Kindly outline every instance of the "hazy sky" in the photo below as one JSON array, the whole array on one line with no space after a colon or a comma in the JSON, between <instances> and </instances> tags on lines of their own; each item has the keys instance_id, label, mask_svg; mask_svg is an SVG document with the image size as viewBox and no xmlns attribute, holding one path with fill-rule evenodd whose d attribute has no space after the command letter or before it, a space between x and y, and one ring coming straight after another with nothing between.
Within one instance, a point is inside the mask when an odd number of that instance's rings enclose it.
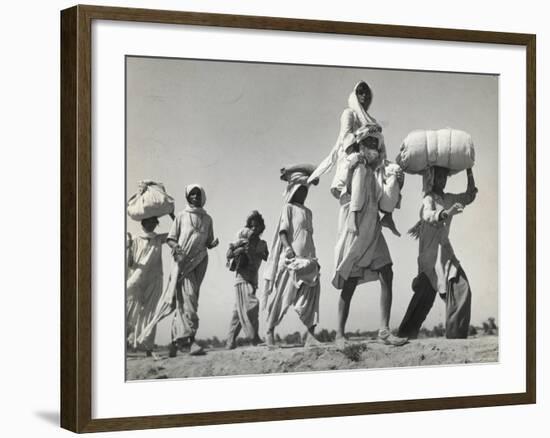
<instances>
[{"instance_id":1,"label":"hazy sky","mask_svg":"<svg viewBox=\"0 0 550 438\"><path fill-rule=\"evenodd\" d=\"M251 210L256 209L263 214L267 227L263 237L270 247L282 204L283 183L279 179L279 169L285 165L306 162L317 164L328 154L338 136L340 115L347 105L348 95L359 80L366 80L374 91L374 98L369 112L382 124L389 158L394 159L404 138L410 130L452 127L470 132L476 146L476 163L474 173L479 192L476 202L454 219L450 236L456 253L466 271L472 287L472 323L477 324L491 316L498 316L498 76L350 68L129 57L127 61L127 197L135 192L139 180L150 179L162 182L176 201L177 212L185 207L184 187L191 183L201 183L207 192L206 209L213 219L215 235L220 239L220 245L209 253L209 266L200 292L198 337L226 336L234 301L233 274L225 268L225 252ZM417 272L418 243L405 233L417 221L421 198L421 176L406 175L401 209L394 212L394 218L404 237L398 238L384 231L394 263L394 294L391 323L392 329L399 325L412 294L410 284ZM329 192L332 173L324 176L319 185L311 188L306 204L313 212L314 237L322 275L319 328L336 329L336 312L339 293L330 283L333 273L333 251L336 240L338 204ZM379 324L379 282L359 286L353 299L347 330L375 330ZM291 309L277 330L281 335L304 329ZM438 298L424 325L430 327L444 320L444 302ZM447 192L461 192L467 186L464 172L448 179ZM169 317L158 326L157 343L169 343L169 322ZM164 217L156 232L167 232L172 220ZM166 281L170 260L169 250L165 249L163 262ZM139 232L140 224L128 219L128 232ZM265 330L263 313L260 317L261 335Z\"/></svg>"}]
</instances>

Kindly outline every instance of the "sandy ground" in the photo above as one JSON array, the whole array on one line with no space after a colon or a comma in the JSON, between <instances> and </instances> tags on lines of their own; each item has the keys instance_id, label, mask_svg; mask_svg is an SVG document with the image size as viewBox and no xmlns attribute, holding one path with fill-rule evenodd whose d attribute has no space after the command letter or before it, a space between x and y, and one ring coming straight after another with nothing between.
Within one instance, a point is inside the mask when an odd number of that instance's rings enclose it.
<instances>
[{"instance_id":1,"label":"sandy ground","mask_svg":"<svg viewBox=\"0 0 550 438\"><path fill-rule=\"evenodd\" d=\"M285 346L270 350L263 346L251 347L241 347L234 350L207 350L203 356L193 356L179 352L176 358L168 358L167 351L160 351L160 361L145 357L142 353L129 353L127 360L127 380L160 379L173 378L301 372L352 369L400 367L470 363L498 362L498 336L483 336L464 340L448 340L444 338L434 338L414 340L401 347L381 345L374 340L357 340L351 343L352 347L341 348L329 343L319 348L305 348L301 346Z\"/></svg>"}]
</instances>

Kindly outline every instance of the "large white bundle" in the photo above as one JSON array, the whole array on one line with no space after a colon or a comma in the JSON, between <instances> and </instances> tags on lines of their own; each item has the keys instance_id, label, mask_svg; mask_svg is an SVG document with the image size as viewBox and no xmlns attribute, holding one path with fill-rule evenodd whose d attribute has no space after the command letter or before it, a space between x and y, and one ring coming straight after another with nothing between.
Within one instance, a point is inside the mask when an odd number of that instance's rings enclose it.
<instances>
[{"instance_id":1,"label":"large white bundle","mask_svg":"<svg viewBox=\"0 0 550 438\"><path fill-rule=\"evenodd\" d=\"M475 149L470 134L460 130L449 128L435 130L417 130L410 132L403 141L398 155L395 160L405 172L415 174L423 172L427 168L433 166L438 166L450 169L450 175L473 167L475 160Z\"/></svg>"},{"instance_id":2,"label":"large white bundle","mask_svg":"<svg viewBox=\"0 0 550 438\"><path fill-rule=\"evenodd\" d=\"M159 217L164 215L173 213L175 207L173 198L167 194L163 184L148 180L144 180L139 183L138 190L128 201L127 212L130 218L137 221L153 217Z\"/></svg>"}]
</instances>

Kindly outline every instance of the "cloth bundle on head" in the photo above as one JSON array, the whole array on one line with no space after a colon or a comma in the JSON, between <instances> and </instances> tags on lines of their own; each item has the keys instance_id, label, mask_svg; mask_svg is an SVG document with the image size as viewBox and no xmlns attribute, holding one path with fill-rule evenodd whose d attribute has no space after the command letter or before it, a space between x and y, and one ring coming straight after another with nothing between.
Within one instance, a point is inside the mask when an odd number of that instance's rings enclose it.
<instances>
[{"instance_id":1,"label":"cloth bundle on head","mask_svg":"<svg viewBox=\"0 0 550 438\"><path fill-rule=\"evenodd\" d=\"M284 167L280 170L281 174L280 179L289 183L296 183L302 181L307 184L308 177L312 174L315 169L315 166L311 164L297 164Z\"/></svg>"},{"instance_id":2,"label":"cloth bundle on head","mask_svg":"<svg viewBox=\"0 0 550 438\"><path fill-rule=\"evenodd\" d=\"M159 217L174 212L175 204L174 199L166 193L166 190L163 184L150 180L141 180L138 185L138 189L134 195L128 200L127 207L127 213L130 218L134 220L139 221L153 217Z\"/></svg>"},{"instance_id":3,"label":"cloth bundle on head","mask_svg":"<svg viewBox=\"0 0 550 438\"><path fill-rule=\"evenodd\" d=\"M467 169L473 167L475 160L475 149L471 136L466 132L460 130L449 128L437 130L417 130L410 132L403 141L395 161L398 163L405 172L413 174L420 174L428 168L432 166L436 166L448 168L451 175Z\"/></svg>"},{"instance_id":4,"label":"cloth bundle on head","mask_svg":"<svg viewBox=\"0 0 550 438\"><path fill-rule=\"evenodd\" d=\"M317 185L319 181L316 178L309 182L309 176L315 171L315 166L311 164L298 164L281 168L280 173L281 171L280 179L287 182L288 184L284 192L285 202L290 202L297 189L301 186Z\"/></svg>"},{"instance_id":5,"label":"cloth bundle on head","mask_svg":"<svg viewBox=\"0 0 550 438\"><path fill-rule=\"evenodd\" d=\"M433 190L434 178L434 167L442 167L448 169L448 175L452 175L475 166L475 148L471 136L466 132L450 128L446 128L435 131L431 130L419 130L413 131L404 139L398 155L395 160L405 172L422 175L422 192L424 197ZM418 239L425 223L420 219L408 232L413 238Z\"/></svg>"}]
</instances>

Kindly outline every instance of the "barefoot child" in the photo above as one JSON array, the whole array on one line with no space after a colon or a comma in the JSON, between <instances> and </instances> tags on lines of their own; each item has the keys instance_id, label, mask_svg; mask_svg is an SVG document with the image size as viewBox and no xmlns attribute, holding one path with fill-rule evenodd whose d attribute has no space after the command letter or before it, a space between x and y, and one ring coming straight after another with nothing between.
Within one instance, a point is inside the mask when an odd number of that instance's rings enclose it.
<instances>
[{"instance_id":1,"label":"barefoot child","mask_svg":"<svg viewBox=\"0 0 550 438\"><path fill-rule=\"evenodd\" d=\"M477 193L472 170L467 169L467 190L461 194L453 194L444 192L449 170L442 167L430 167L423 176L425 194L420 213L420 221L408 232L414 237L419 239L418 274L412 285L414 293L399 329L400 336L417 338L420 329L434 302L437 292L446 303L446 338L466 338L468 334L471 310L471 292L469 283L465 273L455 254L449 239L450 226L454 216L461 213L465 207L474 201Z\"/></svg>"},{"instance_id":2,"label":"barefoot child","mask_svg":"<svg viewBox=\"0 0 550 438\"><path fill-rule=\"evenodd\" d=\"M235 280L235 305L232 315L226 347L230 349L236 348L236 339L242 327L247 336L252 339L252 343L256 345L262 342L258 332L259 328L258 318L259 314L259 301L256 295L258 284L258 271L262 261L267 260L269 254L266 241L259 239L265 229L265 225L262 215L257 211L253 211L246 220L246 225L238 234L237 242L230 244L227 256L229 265L233 267L236 273Z\"/></svg>"},{"instance_id":3,"label":"barefoot child","mask_svg":"<svg viewBox=\"0 0 550 438\"><path fill-rule=\"evenodd\" d=\"M144 350L147 356L157 358L153 351L156 329L151 330L147 336L139 343L138 339L144 328L150 323L162 292L163 281L162 258L162 246L166 241L167 233L158 234L154 231L159 222L156 216L141 220L142 232L135 236L127 233L127 259L128 265L126 287L126 316L127 338L129 344L132 348Z\"/></svg>"},{"instance_id":4,"label":"barefoot child","mask_svg":"<svg viewBox=\"0 0 550 438\"><path fill-rule=\"evenodd\" d=\"M310 347L321 344L314 336L314 331L319 318L319 305L320 287L319 274L320 268L316 258L316 254L313 238L312 211L303 205L309 191L307 179L313 170L313 166L295 166L287 169L282 169L281 179L288 182L285 194L285 200L266 269L265 298L263 304L267 311L267 335L266 342L269 347L274 347L274 329L282 320L291 304L308 331L305 344Z\"/></svg>"},{"instance_id":5,"label":"barefoot child","mask_svg":"<svg viewBox=\"0 0 550 438\"><path fill-rule=\"evenodd\" d=\"M178 348L185 344L190 344L190 355L197 355L202 353L202 349L195 341L195 335L199 326L198 305L200 288L205 275L208 263L208 257L207 250L216 247L220 241L214 238L212 217L203 209L206 199L205 189L196 184L186 186L185 192L188 205L184 210L178 213L167 237L167 243L172 250L173 262L169 280L153 319L147 328L151 328L165 317L174 313L171 330L172 340L169 353L170 358L176 356Z\"/></svg>"}]
</instances>

